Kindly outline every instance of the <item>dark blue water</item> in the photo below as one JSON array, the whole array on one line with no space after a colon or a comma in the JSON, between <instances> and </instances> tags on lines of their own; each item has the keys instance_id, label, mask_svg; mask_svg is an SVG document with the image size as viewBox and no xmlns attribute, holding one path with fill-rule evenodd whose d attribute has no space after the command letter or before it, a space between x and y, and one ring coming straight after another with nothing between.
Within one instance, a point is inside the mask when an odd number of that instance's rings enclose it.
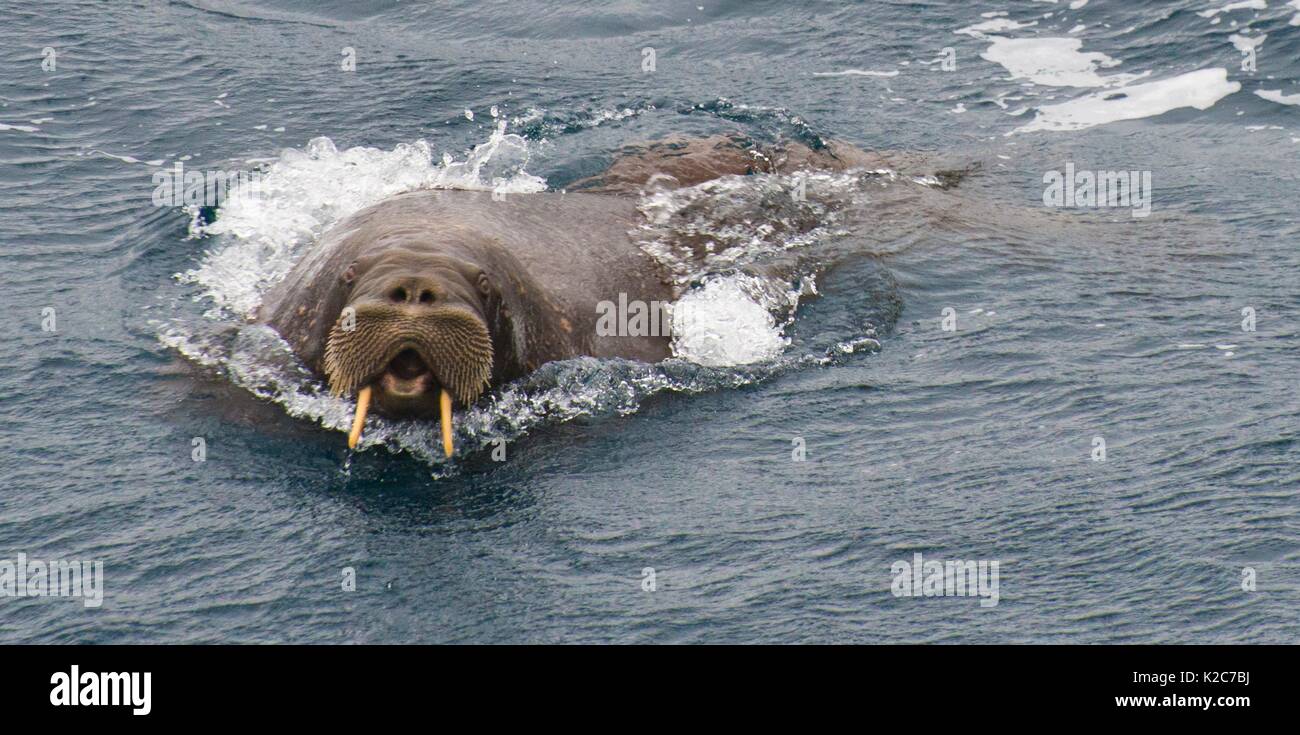
<instances>
[{"instance_id":1,"label":"dark blue water","mask_svg":"<svg viewBox=\"0 0 1300 735\"><path fill-rule=\"evenodd\" d=\"M1300 634L1300 225L1300 108L1254 92L1300 95L1300 10L1272 0L1268 9L1197 15L1228 2L873 3L685 2L626 3L249 1L0 3L0 478L0 557L103 561L105 598L98 610L69 599L0 597L0 640L38 642L1295 642ZM481 411L454 463L443 463L396 434L350 457L337 429L346 407L306 408L270 376L261 348L211 347L237 319L204 283L176 275L222 263L218 293L256 293L265 272L230 255L307 211L319 215L384 164L326 154L319 183L301 151L322 135L339 151L429 143L435 165L445 151L461 162L494 131L491 106L528 145L527 172L557 188L600 169L623 143L676 133L839 138L861 146L981 165L951 193L901 182L811 253L820 297L802 299L779 357L731 367L560 364ZM293 188L251 231L192 237L192 213L152 203L153 174L181 160L199 170L301 165ZM1152 215L1134 219L1127 208L1064 212L1043 207L1044 174L1066 166L1152 172ZM931 559L999 561L1000 601L988 608L969 597L895 597L891 565L920 553ZM1076 99L1086 112L1114 108L1106 94L1127 94L1139 110L1125 121L1015 132ZM1080 39L1080 50L1051 42L1041 54L996 39ZM508 438L507 462L490 458L491 437ZM1240 48L1262 38L1251 72ZM355 49L356 71L340 69L345 47ZM288 240L310 248L313 223ZM794 439L806 443L806 461L792 461ZM56 332L42 330L45 308L56 314ZM956 32L1003 18L1004 28Z\"/></svg>"}]
</instances>

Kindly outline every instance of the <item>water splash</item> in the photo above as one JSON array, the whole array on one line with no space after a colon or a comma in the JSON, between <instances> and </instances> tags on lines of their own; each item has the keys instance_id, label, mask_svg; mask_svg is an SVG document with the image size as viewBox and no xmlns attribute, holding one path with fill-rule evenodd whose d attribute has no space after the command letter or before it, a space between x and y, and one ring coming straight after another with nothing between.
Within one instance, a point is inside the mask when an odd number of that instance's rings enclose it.
<instances>
[{"instance_id":1,"label":"water splash","mask_svg":"<svg viewBox=\"0 0 1300 735\"><path fill-rule=\"evenodd\" d=\"M462 162L445 153L440 163L434 163L432 147L423 139L388 150L358 146L340 151L328 137L315 138L303 149L285 149L256 179L257 185L232 190L214 222L204 224L197 208L191 208L190 237L217 237L217 246L205 253L199 266L176 276L181 282L197 285L216 308L209 316L252 317L265 291L285 277L306 247L332 225L351 214L395 194L423 188L494 190L510 193L525 193L545 190L545 181L524 171L528 160L528 143L518 136L506 133L506 121L500 120L488 141L475 147Z\"/></svg>"},{"instance_id":2,"label":"water splash","mask_svg":"<svg viewBox=\"0 0 1300 735\"><path fill-rule=\"evenodd\" d=\"M635 413L647 398L664 391L696 393L744 386L812 360L820 365L825 358L780 358L754 365L715 369L675 358L658 364L584 357L545 364L529 376L494 391L456 416L454 441L460 457L513 441L540 425L565 422L580 417L609 417ZM352 400L335 397L303 367L286 342L271 328L257 323L224 328L192 329L171 324L160 329L159 340L188 359L258 396L282 407L288 414L346 434L356 407ZM361 450L383 448L392 453L408 453L431 467L435 478L456 473L456 458L445 459L435 425L425 421L393 421L372 413L359 443Z\"/></svg>"},{"instance_id":3,"label":"water splash","mask_svg":"<svg viewBox=\"0 0 1300 735\"><path fill-rule=\"evenodd\" d=\"M631 233L642 249L668 272L683 294L673 306L673 354L703 365L720 366L748 364L774 358L789 344L783 333L805 292L812 292L813 282L798 260L814 245L839 235L843 211L866 200L863 176L875 177L881 172L839 173L800 172L792 174L765 174L726 177L689 187L652 189L643 195L639 208L645 220Z\"/></svg>"},{"instance_id":4,"label":"water splash","mask_svg":"<svg viewBox=\"0 0 1300 735\"><path fill-rule=\"evenodd\" d=\"M632 233L641 248L664 268L681 288L711 275L760 262L782 252L798 250L838 234L841 215L850 205L867 200L858 174L801 172L790 174L763 174L724 177L689 187L648 190L638 206L645 220Z\"/></svg>"},{"instance_id":5,"label":"water splash","mask_svg":"<svg viewBox=\"0 0 1300 735\"><path fill-rule=\"evenodd\" d=\"M772 309L764 305L771 299L772 282L742 273L710 277L699 287L688 291L673 306L673 336L672 348L675 355L702 365L719 367L754 363L772 359L780 355L788 343ZM782 291L791 312L797 304L797 292Z\"/></svg>"}]
</instances>

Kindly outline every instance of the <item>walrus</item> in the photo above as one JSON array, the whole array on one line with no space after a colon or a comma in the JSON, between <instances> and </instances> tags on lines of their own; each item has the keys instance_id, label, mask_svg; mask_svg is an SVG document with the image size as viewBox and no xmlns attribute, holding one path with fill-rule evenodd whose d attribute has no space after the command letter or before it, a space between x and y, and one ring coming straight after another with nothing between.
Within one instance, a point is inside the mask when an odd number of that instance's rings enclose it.
<instances>
[{"instance_id":1,"label":"walrus","mask_svg":"<svg viewBox=\"0 0 1300 735\"><path fill-rule=\"evenodd\" d=\"M883 165L883 159L843 143L760 145L742 135L697 139L671 139L630 148L603 173L576 182L567 190L493 197L488 191L420 190L399 194L364 209L335 224L264 299L261 316L335 395L355 395L358 403L348 446L355 447L369 410L397 419L439 419L445 453L452 455L452 409L472 405L486 390L522 377L546 362L584 356L656 362L671 356L668 335L624 337L601 335L596 328L600 302L632 301L669 303L676 295L668 275L628 234L638 219L635 195L653 179L657 185L688 186L722 176L814 169L838 171Z\"/></svg>"}]
</instances>

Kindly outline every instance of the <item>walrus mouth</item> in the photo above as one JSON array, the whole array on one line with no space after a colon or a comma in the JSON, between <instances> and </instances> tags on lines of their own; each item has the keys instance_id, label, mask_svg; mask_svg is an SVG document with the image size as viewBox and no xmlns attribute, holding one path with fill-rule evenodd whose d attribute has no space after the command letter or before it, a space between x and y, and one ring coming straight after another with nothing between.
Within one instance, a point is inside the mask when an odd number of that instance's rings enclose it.
<instances>
[{"instance_id":1,"label":"walrus mouth","mask_svg":"<svg viewBox=\"0 0 1300 735\"><path fill-rule=\"evenodd\" d=\"M348 446L355 447L372 400L381 412L400 419L439 415L444 451L449 457L452 453L451 424L453 399L466 407L478 399L489 382L493 357L491 339L483 321L469 311L454 307L416 307L401 305L376 304L357 307L354 324L341 315L327 339L323 368L334 396L357 393L357 407Z\"/></svg>"}]
</instances>

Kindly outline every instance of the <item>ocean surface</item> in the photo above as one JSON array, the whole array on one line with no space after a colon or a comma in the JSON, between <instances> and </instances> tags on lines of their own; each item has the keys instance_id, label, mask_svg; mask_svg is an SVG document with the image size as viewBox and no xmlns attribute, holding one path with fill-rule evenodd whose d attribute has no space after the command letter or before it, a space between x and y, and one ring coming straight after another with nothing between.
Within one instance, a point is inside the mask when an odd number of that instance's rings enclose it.
<instances>
[{"instance_id":1,"label":"ocean surface","mask_svg":"<svg viewBox=\"0 0 1300 735\"><path fill-rule=\"evenodd\" d=\"M290 0L0 3L0 560L102 561L103 603L26 594L1 577L0 641L45 643L410 642L1297 643L1300 634L1300 2L1219 0L1024 2L371 2ZM442 459L431 426L376 421L355 453L344 442L353 404L330 398L252 315L262 295L333 222L386 195L424 186L502 190L507 197L558 189L603 169L628 142L730 132L762 140L845 141L918 166L841 175L759 176L642 195L635 237L663 262L684 235L715 241L720 258L680 277L702 319L677 337L675 358L658 366L586 359L553 364L488 396L459 420L456 457ZM899 566L924 561L997 563L997 596L900 594ZM1052 206L1052 172L1131 171L1150 199L1125 206ZM262 186L201 204L168 198L159 183L181 171L255 174ZM776 261L795 269L786 281L745 276L737 266ZM943 168L970 171L952 190L924 174Z\"/></svg>"}]
</instances>

